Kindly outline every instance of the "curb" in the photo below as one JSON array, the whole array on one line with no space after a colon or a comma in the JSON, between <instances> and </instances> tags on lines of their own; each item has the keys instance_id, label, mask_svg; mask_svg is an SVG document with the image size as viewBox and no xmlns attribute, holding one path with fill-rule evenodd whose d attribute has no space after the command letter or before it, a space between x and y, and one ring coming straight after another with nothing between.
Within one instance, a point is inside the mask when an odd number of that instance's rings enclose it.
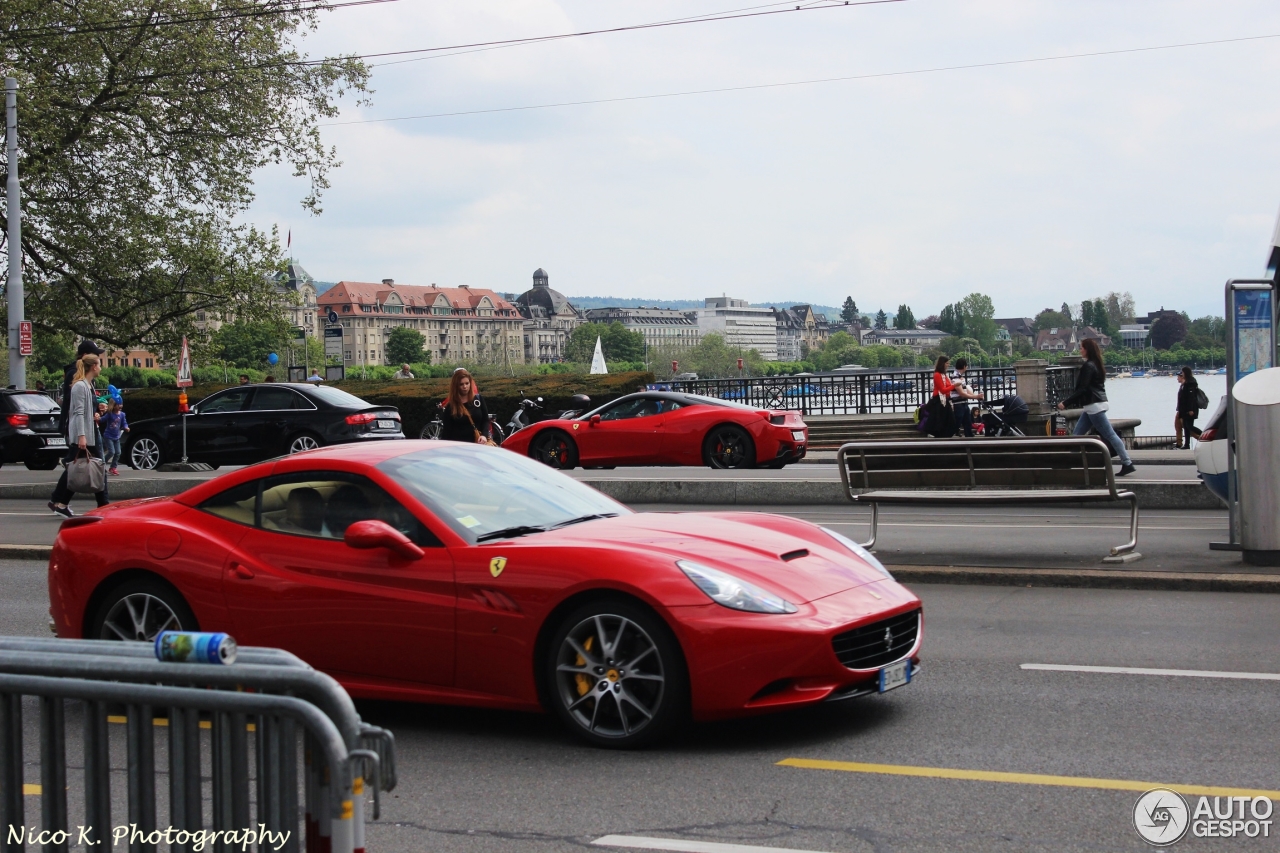
<instances>
[{"instance_id":1,"label":"curb","mask_svg":"<svg viewBox=\"0 0 1280 853\"><path fill-rule=\"evenodd\" d=\"M0 560L47 560L51 557L52 546L32 545L0 545Z\"/></svg>"},{"instance_id":2,"label":"curb","mask_svg":"<svg viewBox=\"0 0 1280 853\"><path fill-rule=\"evenodd\" d=\"M114 500L120 500L167 496L174 495L206 482L208 478L175 478L158 479L110 479L109 484L110 497ZM53 487L53 481L39 483L18 483L0 484L0 500L11 499L48 500Z\"/></svg>"},{"instance_id":3,"label":"curb","mask_svg":"<svg viewBox=\"0 0 1280 853\"><path fill-rule=\"evenodd\" d=\"M1153 572L1095 569L1053 569L940 566L890 565L886 566L899 582L1072 588L1213 592L1280 593L1280 575L1225 573Z\"/></svg>"}]
</instances>

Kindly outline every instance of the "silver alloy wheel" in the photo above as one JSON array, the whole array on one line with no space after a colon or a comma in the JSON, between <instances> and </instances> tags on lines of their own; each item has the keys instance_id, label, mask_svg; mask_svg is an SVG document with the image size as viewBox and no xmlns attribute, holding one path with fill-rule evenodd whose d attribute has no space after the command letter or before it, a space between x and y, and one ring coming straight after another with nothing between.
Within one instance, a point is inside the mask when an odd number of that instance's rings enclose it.
<instances>
[{"instance_id":1,"label":"silver alloy wheel","mask_svg":"<svg viewBox=\"0 0 1280 853\"><path fill-rule=\"evenodd\" d=\"M320 446L319 442L311 436L303 434L294 438L289 447L289 453L292 454L315 449Z\"/></svg>"},{"instance_id":2,"label":"silver alloy wheel","mask_svg":"<svg viewBox=\"0 0 1280 853\"><path fill-rule=\"evenodd\" d=\"M599 737L616 738L632 737L645 728L659 712L664 699L665 675L661 652L649 634L637 623L620 615L600 614L584 620L570 630L562 642L556 658L555 690L558 698L575 722L587 731Z\"/></svg>"},{"instance_id":3,"label":"silver alloy wheel","mask_svg":"<svg viewBox=\"0 0 1280 853\"><path fill-rule=\"evenodd\" d=\"M130 459L134 467L141 470L154 470L160 462L161 452L157 442L149 437L141 437L132 444L130 451Z\"/></svg>"},{"instance_id":4,"label":"silver alloy wheel","mask_svg":"<svg viewBox=\"0 0 1280 853\"><path fill-rule=\"evenodd\" d=\"M136 592L123 597L112 606L104 619L100 633L100 639L152 642L160 632L167 630L182 630L182 626L177 616L166 602L156 596L143 592Z\"/></svg>"}]
</instances>

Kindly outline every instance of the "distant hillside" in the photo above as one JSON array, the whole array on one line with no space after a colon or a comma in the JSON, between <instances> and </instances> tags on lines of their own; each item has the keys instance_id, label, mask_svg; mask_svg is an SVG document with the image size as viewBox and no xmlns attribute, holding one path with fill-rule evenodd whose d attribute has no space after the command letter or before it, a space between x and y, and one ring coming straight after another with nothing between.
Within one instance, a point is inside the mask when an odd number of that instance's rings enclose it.
<instances>
[{"instance_id":1,"label":"distant hillside","mask_svg":"<svg viewBox=\"0 0 1280 853\"><path fill-rule=\"evenodd\" d=\"M312 282L316 289L318 295L322 294L334 286L337 282L330 282L314 281Z\"/></svg>"},{"instance_id":2,"label":"distant hillside","mask_svg":"<svg viewBox=\"0 0 1280 853\"><path fill-rule=\"evenodd\" d=\"M678 310L692 310L704 307L704 300L666 300L635 298L583 296L568 296L569 301L581 310L614 307L654 307ZM838 320L841 312L837 307L812 304L816 311L827 315L829 319ZM754 307L768 308L773 307L788 307L798 304L807 304L802 302L784 300L770 303L749 303Z\"/></svg>"}]
</instances>

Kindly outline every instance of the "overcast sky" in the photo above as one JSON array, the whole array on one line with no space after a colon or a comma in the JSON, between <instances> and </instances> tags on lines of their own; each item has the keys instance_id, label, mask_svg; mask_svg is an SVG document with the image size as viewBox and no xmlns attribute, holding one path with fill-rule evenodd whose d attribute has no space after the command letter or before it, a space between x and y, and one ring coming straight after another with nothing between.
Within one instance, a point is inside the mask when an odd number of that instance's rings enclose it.
<instances>
[{"instance_id":1,"label":"overcast sky","mask_svg":"<svg viewBox=\"0 0 1280 853\"><path fill-rule=\"evenodd\" d=\"M1162 307L1221 315L1225 279L1262 275L1280 198L1280 38L1185 48L678 97L323 128L342 160L318 218L298 206L305 188L284 169L261 172L249 221L293 232L293 256L319 280L379 280L523 291L540 265L564 294L686 299L725 294L755 301L838 303L851 294L864 312L908 303L920 318L975 290L992 296L999 316L1026 315L1114 290L1133 292L1140 313ZM1280 4L1256 0L904 0L580 38L375 67L373 105L358 110L348 101L341 122L889 73L1280 33ZM331 11L303 47L312 57L337 52L369 53L561 33L743 8L752 0L469 0L400 0Z\"/></svg>"}]
</instances>

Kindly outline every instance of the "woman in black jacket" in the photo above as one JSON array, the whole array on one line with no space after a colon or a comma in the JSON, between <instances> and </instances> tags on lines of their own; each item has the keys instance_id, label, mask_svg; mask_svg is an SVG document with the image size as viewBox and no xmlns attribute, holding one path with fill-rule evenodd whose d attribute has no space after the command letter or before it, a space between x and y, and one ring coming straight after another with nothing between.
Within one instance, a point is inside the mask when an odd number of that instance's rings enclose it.
<instances>
[{"instance_id":1,"label":"woman in black jacket","mask_svg":"<svg viewBox=\"0 0 1280 853\"><path fill-rule=\"evenodd\" d=\"M1200 436L1201 430L1193 426L1199 411L1197 400L1198 383L1189 366L1183 366L1177 377L1180 385L1177 395L1177 410L1175 418L1175 445L1184 449L1190 449L1191 438Z\"/></svg>"},{"instance_id":2,"label":"woman in black jacket","mask_svg":"<svg viewBox=\"0 0 1280 853\"><path fill-rule=\"evenodd\" d=\"M1124 476L1134 472L1135 468L1123 442L1112 427L1106 413L1109 407L1105 390L1105 367L1100 349L1093 339L1084 339L1081 343L1081 354L1086 360L1078 372L1075 389L1071 395L1057 405L1058 410L1080 405L1082 412L1076 424L1074 434L1078 436L1083 435L1092 427L1103 440L1115 450L1123 465L1116 476Z\"/></svg>"},{"instance_id":3,"label":"woman in black jacket","mask_svg":"<svg viewBox=\"0 0 1280 853\"><path fill-rule=\"evenodd\" d=\"M489 413L477 391L472 377L466 369L458 368L453 375L448 396L442 406L442 427L439 439L482 444L487 442L490 428Z\"/></svg>"}]
</instances>

